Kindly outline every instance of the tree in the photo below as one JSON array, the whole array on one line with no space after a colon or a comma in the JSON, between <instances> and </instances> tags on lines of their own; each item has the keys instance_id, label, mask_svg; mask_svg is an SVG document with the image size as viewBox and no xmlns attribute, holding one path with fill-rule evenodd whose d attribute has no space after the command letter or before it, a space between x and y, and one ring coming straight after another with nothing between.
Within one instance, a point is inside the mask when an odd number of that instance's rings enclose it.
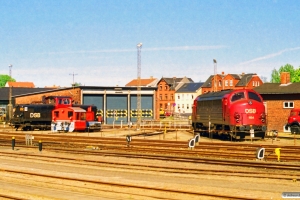
<instances>
[{"instance_id":1,"label":"tree","mask_svg":"<svg viewBox=\"0 0 300 200\"><path fill-rule=\"evenodd\" d=\"M298 68L299 69L294 69L294 67L292 65L288 64L284 65L286 66L281 66L278 71L275 69L273 69L271 76L271 82L274 83L280 83L280 74L283 72L289 72L290 74L290 82L300 82L300 76L299 78L300 73L300 69Z\"/></svg>"},{"instance_id":2,"label":"tree","mask_svg":"<svg viewBox=\"0 0 300 200\"><path fill-rule=\"evenodd\" d=\"M272 71L271 78L271 83L279 83L280 81L280 75L278 71L274 68Z\"/></svg>"},{"instance_id":3,"label":"tree","mask_svg":"<svg viewBox=\"0 0 300 200\"><path fill-rule=\"evenodd\" d=\"M0 73L0 87L4 87L5 86L7 82L16 82L16 80L12 78L8 75L1 75Z\"/></svg>"},{"instance_id":4,"label":"tree","mask_svg":"<svg viewBox=\"0 0 300 200\"><path fill-rule=\"evenodd\" d=\"M76 82L73 84L72 85L73 87L80 86L83 84Z\"/></svg>"}]
</instances>

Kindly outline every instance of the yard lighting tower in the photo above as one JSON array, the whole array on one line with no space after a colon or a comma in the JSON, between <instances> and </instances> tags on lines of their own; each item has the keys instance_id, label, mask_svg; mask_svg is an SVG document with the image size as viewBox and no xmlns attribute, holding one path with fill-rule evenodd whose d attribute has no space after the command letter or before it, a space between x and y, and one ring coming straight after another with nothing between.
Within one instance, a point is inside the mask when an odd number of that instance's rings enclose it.
<instances>
[{"instance_id":1,"label":"yard lighting tower","mask_svg":"<svg viewBox=\"0 0 300 200\"><path fill-rule=\"evenodd\" d=\"M11 80L12 78L12 65L10 63L9 68L9 74Z\"/></svg>"},{"instance_id":2,"label":"yard lighting tower","mask_svg":"<svg viewBox=\"0 0 300 200\"><path fill-rule=\"evenodd\" d=\"M217 63L216 59L213 59L214 65L214 88L213 89L215 93L217 90L217 83L216 79L217 67Z\"/></svg>"},{"instance_id":3,"label":"yard lighting tower","mask_svg":"<svg viewBox=\"0 0 300 200\"><path fill-rule=\"evenodd\" d=\"M137 44L137 123L136 127L138 131L139 130L141 125L142 110L141 109L141 53L142 43L138 43L140 44Z\"/></svg>"}]
</instances>

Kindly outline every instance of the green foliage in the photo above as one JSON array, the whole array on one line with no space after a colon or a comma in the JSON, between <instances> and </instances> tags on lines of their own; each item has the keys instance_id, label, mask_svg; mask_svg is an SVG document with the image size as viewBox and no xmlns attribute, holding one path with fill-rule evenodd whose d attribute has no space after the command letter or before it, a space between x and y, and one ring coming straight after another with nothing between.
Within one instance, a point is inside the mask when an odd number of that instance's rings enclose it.
<instances>
[{"instance_id":1,"label":"green foliage","mask_svg":"<svg viewBox=\"0 0 300 200\"><path fill-rule=\"evenodd\" d=\"M82 84L77 82L73 83L75 84L72 84L73 87L80 86L82 86Z\"/></svg>"},{"instance_id":2,"label":"green foliage","mask_svg":"<svg viewBox=\"0 0 300 200\"><path fill-rule=\"evenodd\" d=\"M296 69L291 65L289 64L284 65L286 66L281 66L278 71L274 68L271 75L271 82L274 83L280 83L280 73L283 72L289 72L290 74L290 81L293 82L300 82L300 68Z\"/></svg>"},{"instance_id":3,"label":"green foliage","mask_svg":"<svg viewBox=\"0 0 300 200\"><path fill-rule=\"evenodd\" d=\"M16 80L12 78L8 75L1 75L0 73L0 87L4 87L8 81L11 82L16 82Z\"/></svg>"},{"instance_id":4,"label":"green foliage","mask_svg":"<svg viewBox=\"0 0 300 200\"><path fill-rule=\"evenodd\" d=\"M278 71L274 68L272 71L271 78L271 83L279 83L280 81L280 75Z\"/></svg>"}]
</instances>

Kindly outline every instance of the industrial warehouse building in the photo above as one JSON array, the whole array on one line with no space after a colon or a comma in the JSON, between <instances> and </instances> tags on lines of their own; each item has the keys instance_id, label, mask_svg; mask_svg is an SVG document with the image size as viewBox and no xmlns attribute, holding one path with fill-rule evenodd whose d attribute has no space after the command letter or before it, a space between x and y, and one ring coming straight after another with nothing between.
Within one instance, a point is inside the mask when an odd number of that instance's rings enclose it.
<instances>
[{"instance_id":1,"label":"industrial warehouse building","mask_svg":"<svg viewBox=\"0 0 300 200\"><path fill-rule=\"evenodd\" d=\"M155 112L155 98L157 87L141 87L139 91L137 87L117 87L111 86L106 87L100 86L75 86L77 87L62 88L44 91L35 92L12 96L13 105L19 104L23 104L40 103L44 97L49 96L71 96L73 99L73 104L96 105L98 110L98 115L101 115L103 120L105 124L122 124L120 123L126 124L129 122L137 122L137 115L136 111L137 107L137 97L139 93L141 97L142 120L154 120Z\"/></svg>"}]
</instances>

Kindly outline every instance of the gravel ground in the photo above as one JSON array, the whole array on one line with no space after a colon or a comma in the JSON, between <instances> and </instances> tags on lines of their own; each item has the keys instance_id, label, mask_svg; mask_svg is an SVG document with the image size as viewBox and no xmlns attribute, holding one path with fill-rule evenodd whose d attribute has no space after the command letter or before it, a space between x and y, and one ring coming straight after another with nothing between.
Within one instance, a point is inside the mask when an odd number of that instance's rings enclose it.
<instances>
[{"instance_id":1,"label":"gravel ground","mask_svg":"<svg viewBox=\"0 0 300 200\"><path fill-rule=\"evenodd\" d=\"M119 158L82 155L70 155L64 154L64 156L76 157L79 162L73 163L49 162L30 159L19 159L1 156L0 169L0 194L18 195L23 198L32 199L93 199L146 199L215 199L202 196L176 195L168 193L130 189L116 188L98 184L87 184L83 185L79 182L65 181L59 181L49 178L35 177L27 175L15 175L4 170L21 170L25 171L89 179L108 182L127 183L152 187L156 187L212 193L243 196L255 199L281 199L282 192L300 192L300 181L267 179L217 175L195 175L178 173L178 174L138 169L128 169L120 167L85 165L80 164L80 160L87 159L116 162L135 163L148 163L153 165L166 166L182 166L200 169L216 169L247 170L251 173L263 169L232 167L227 167L216 165L212 165L185 163L186 164L168 161L148 160L128 158ZM60 133L71 135L113 137L124 137L128 134L136 134L134 130L104 130L100 133ZM169 132L164 136L162 135L151 136L152 139L163 139L173 141L187 141L193 137L192 133L181 131ZM300 143L298 135L297 140L276 140L268 139L256 141L245 141L240 143L252 143L262 145L266 144L283 145L292 145ZM41 152L19 148L13 153L26 153L32 155L57 155L59 154L44 150ZM4 147L0 147L0 152L12 152L11 148ZM201 136L200 141L224 142L217 140L212 140ZM44 130L43 134L50 134ZM275 170L269 173L276 173Z\"/></svg>"}]
</instances>

